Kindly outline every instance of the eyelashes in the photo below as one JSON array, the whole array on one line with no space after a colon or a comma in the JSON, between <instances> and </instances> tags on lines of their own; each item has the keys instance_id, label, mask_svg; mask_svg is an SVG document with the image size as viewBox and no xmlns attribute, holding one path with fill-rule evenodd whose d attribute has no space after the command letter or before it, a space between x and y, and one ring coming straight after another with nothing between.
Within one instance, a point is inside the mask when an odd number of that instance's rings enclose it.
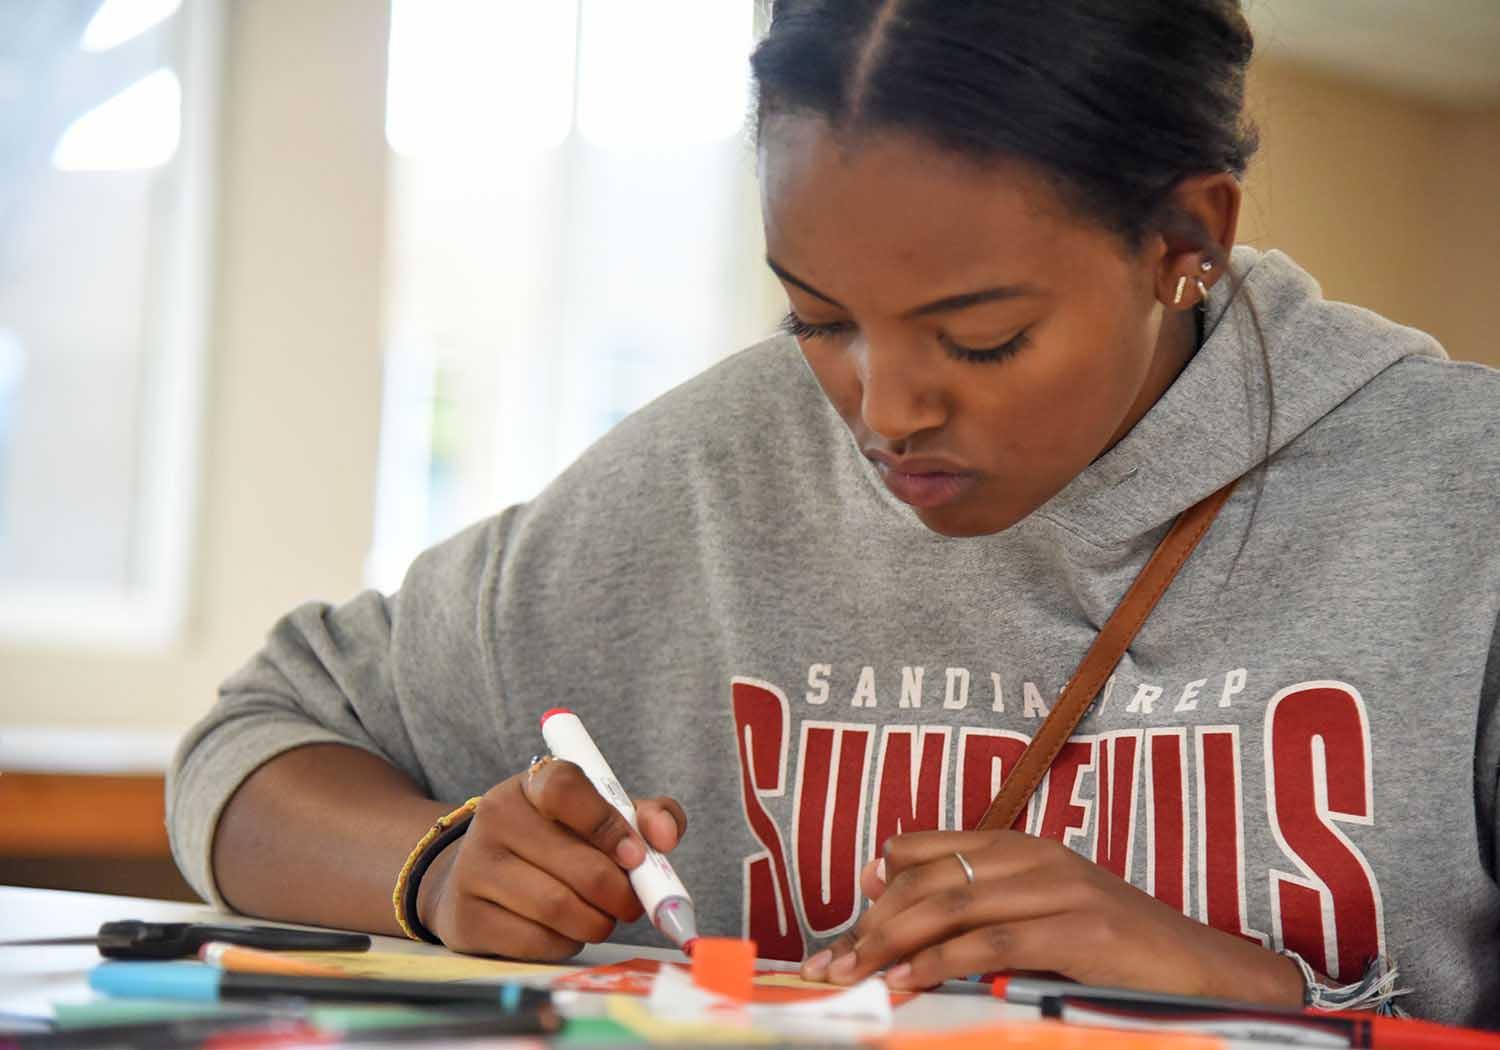
<instances>
[{"instance_id":1,"label":"eyelashes","mask_svg":"<svg viewBox=\"0 0 1500 1050\"><path fill-rule=\"evenodd\" d=\"M780 330L800 340L807 339L829 338L853 332L855 326L850 322L838 322L823 324L815 324L804 321L793 312L788 312L778 325Z\"/></svg>"},{"instance_id":2,"label":"eyelashes","mask_svg":"<svg viewBox=\"0 0 1500 1050\"><path fill-rule=\"evenodd\" d=\"M987 348L972 348L959 345L943 337L939 339L945 351L956 360L968 363L994 363L1014 355L1029 344L1029 330L1024 330L1013 338L998 346ZM844 321L819 324L804 321L793 312L788 312L777 327L800 341L836 338L853 332L857 328L852 322Z\"/></svg>"}]
</instances>

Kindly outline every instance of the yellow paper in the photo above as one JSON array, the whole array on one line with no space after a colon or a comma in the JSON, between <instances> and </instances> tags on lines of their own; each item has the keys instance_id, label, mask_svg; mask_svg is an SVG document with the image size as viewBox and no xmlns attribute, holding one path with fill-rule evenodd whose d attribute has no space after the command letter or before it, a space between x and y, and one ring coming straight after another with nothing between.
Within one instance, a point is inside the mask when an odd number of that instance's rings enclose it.
<instances>
[{"instance_id":1,"label":"yellow paper","mask_svg":"<svg viewBox=\"0 0 1500 1050\"><path fill-rule=\"evenodd\" d=\"M609 1019L633 1032L638 1036L652 1044L689 1043L698 1045L713 1044L736 1044L769 1043L781 1041L775 1034L757 1030L748 1026L727 1024L706 1020L686 1022L659 1018L652 1013L643 999L619 995L610 995L607 1001L607 1015Z\"/></svg>"},{"instance_id":2,"label":"yellow paper","mask_svg":"<svg viewBox=\"0 0 1500 1050\"><path fill-rule=\"evenodd\" d=\"M454 954L438 955L385 952L348 952L298 951L281 953L336 969L349 976L389 979L447 981L552 979L577 971L580 967L487 958Z\"/></svg>"},{"instance_id":3,"label":"yellow paper","mask_svg":"<svg viewBox=\"0 0 1500 1050\"><path fill-rule=\"evenodd\" d=\"M781 987L816 990L843 991L844 987L833 983L812 981L804 979L794 972L783 973L761 973L752 978L755 985L765 987Z\"/></svg>"}]
</instances>

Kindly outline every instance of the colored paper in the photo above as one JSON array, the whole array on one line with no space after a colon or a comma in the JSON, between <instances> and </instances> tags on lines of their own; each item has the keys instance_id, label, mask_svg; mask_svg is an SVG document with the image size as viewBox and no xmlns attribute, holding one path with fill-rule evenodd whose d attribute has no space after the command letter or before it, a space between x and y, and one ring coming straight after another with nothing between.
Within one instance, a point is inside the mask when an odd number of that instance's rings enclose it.
<instances>
[{"instance_id":1,"label":"colored paper","mask_svg":"<svg viewBox=\"0 0 1500 1050\"><path fill-rule=\"evenodd\" d=\"M553 983L554 988L638 997L650 996L655 979L664 964L686 974L687 968L677 963L663 963L653 959L635 958L617 963L580 970L560 978ZM771 970L758 970L752 982L751 1002L759 1004L788 1003L829 998L846 990L844 986L804 980L794 972ZM892 1007L911 999L913 993L887 992Z\"/></svg>"},{"instance_id":2,"label":"colored paper","mask_svg":"<svg viewBox=\"0 0 1500 1050\"><path fill-rule=\"evenodd\" d=\"M657 975L645 1004L655 1022L684 1029L680 1034L701 1041L704 1026L732 1034L742 1040L762 1037L808 1039L829 1042L852 1042L882 1035L892 1027L892 1009L887 988L879 978L870 978L855 985L826 992L819 990L816 997L780 1002L747 1002L717 993L696 983L688 972L677 966L664 966Z\"/></svg>"},{"instance_id":3,"label":"colored paper","mask_svg":"<svg viewBox=\"0 0 1500 1050\"><path fill-rule=\"evenodd\" d=\"M944 1032L895 1032L880 1043L881 1050L1030 1050L1177 1050L1225 1050L1228 1044L1212 1037L1154 1032L1126 1032L1066 1025L1050 1020L989 1025Z\"/></svg>"},{"instance_id":4,"label":"colored paper","mask_svg":"<svg viewBox=\"0 0 1500 1050\"><path fill-rule=\"evenodd\" d=\"M701 937L694 942L691 965L692 979L695 984L710 991L738 1000L747 1001L751 998L756 955L756 947L754 941L730 938Z\"/></svg>"},{"instance_id":5,"label":"colored paper","mask_svg":"<svg viewBox=\"0 0 1500 1050\"><path fill-rule=\"evenodd\" d=\"M440 981L513 980L541 983L578 971L581 967L487 958L454 954L439 954L384 952L332 952L318 951L281 953L339 970L347 976L393 979Z\"/></svg>"}]
</instances>

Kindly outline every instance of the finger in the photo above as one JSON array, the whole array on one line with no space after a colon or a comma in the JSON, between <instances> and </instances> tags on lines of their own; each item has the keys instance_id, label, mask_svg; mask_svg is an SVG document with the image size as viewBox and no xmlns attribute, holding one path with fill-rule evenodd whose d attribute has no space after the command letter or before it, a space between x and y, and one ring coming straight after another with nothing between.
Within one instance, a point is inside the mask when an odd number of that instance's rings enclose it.
<instances>
[{"instance_id":1,"label":"finger","mask_svg":"<svg viewBox=\"0 0 1500 1050\"><path fill-rule=\"evenodd\" d=\"M883 850L888 884L906 870L959 852L972 861L973 854L996 849L1011 851L1021 858L1050 852L1050 848L1061 845L1053 840L1008 830L983 832L937 831L914 832L893 836L887 840Z\"/></svg>"},{"instance_id":2,"label":"finger","mask_svg":"<svg viewBox=\"0 0 1500 1050\"><path fill-rule=\"evenodd\" d=\"M635 800L637 823L643 836L653 847L662 852L669 852L679 844L687 829L687 817L680 804L668 797Z\"/></svg>"},{"instance_id":3,"label":"finger","mask_svg":"<svg viewBox=\"0 0 1500 1050\"><path fill-rule=\"evenodd\" d=\"M1082 881L1060 878L1054 870L1041 868L1005 878L967 882L960 873L954 881L861 931L851 952L831 972L837 982L858 980L880 969L911 958L923 950L977 928L995 924L1029 920L1071 912L1090 911L1095 900L1090 886ZM927 867L947 867L940 860Z\"/></svg>"},{"instance_id":4,"label":"finger","mask_svg":"<svg viewBox=\"0 0 1500 1050\"><path fill-rule=\"evenodd\" d=\"M852 951L854 943L854 936L852 930L839 936L803 962L799 974L804 980L815 981L828 981L828 972L832 963Z\"/></svg>"},{"instance_id":5,"label":"finger","mask_svg":"<svg viewBox=\"0 0 1500 1050\"><path fill-rule=\"evenodd\" d=\"M880 876L889 870L878 864L862 873L861 884L878 883L878 893L869 895L874 902L853 927L849 948L870 930L878 928L892 916L911 906L914 902L944 891L965 882L963 870L949 853L918 867L909 867L890 880L881 881ZM975 857L987 856L976 852Z\"/></svg>"},{"instance_id":6,"label":"finger","mask_svg":"<svg viewBox=\"0 0 1500 1050\"><path fill-rule=\"evenodd\" d=\"M471 954L504 956L510 958L554 962L569 958L581 950L583 945L531 920L507 910L487 899L473 896L459 907L453 930L444 933L444 944L453 950Z\"/></svg>"},{"instance_id":7,"label":"finger","mask_svg":"<svg viewBox=\"0 0 1500 1050\"><path fill-rule=\"evenodd\" d=\"M606 914L627 922L637 920L643 912L626 874L613 860L574 833L535 809L524 797L515 797L508 802L503 793L496 806L502 806L506 819L480 822L484 812L476 814L476 823L469 833L466 849L482 851L489 863L498 864L513 854L568 886L585 901ZM507 789L519 795L522 788L516 785Z\"/></svg>"},{"instance_id":8,"label":"finger","mask_svg":"<svg viewBox=\"0 0 1500 1050\"><path fill-rule=\"evenodd\" d=\"M885 867L884 857L869 861L861 870L860 879L861 892L870 900L878 900L884 893L886 888Z\"/></svg>"},{"instance_id":9,"label":"finger","mask_svg":"<svg viewBox=\"0 0 1500 1050\"><path fill-rule=\"evenodd\" d=\"M525 794L537 811L571 830L579 837L615 860L622 867L630 871L645 859L645 848L639 836L621 814L601 796L578 766L565 760L554 760L538 766L521 781Z\"/></svg>"},{"instance_id":10,"label":"finger","mask_svg":"<svg viewBox=\"0 0 1500 1050\"><path fill-rule=\"evenodd\" d=\"M558 933L572 942L597 943L606 940L616 925L612 918L583 899L567 884L513 853L496 864L486 865L484 877L471 888L475 894L493 901L505 909Z\"/></svg>"},{"instance_id":11,"label":"finger","mask_svg":"<svg viewBox=\"0 0 1500 1050\"><path fill-rule=\"evenodd\" d=\"M874 905L862 917L855 930L858 935L917 901L967 881L966 871L954 854L962 853L978 881L1007 878L1026 872L1079 861L1081 857L1058 842L1010 832L964 833L944 832L924 832L891 837L885 845L886 887Z\"/></svg>"},{"instance_id":12,"label":"finger","mask_svg":"<svg viewBox=\"0 0 1500 1050\"><path fill-rule=\"evenodd\" d=\"M925 948L886 972L886 983L894 989L905 990L932 987L946 980L999 970L1062 971L1066 963L1064 957L1091 943L1092 923L1085 915L1065 914L982 926Z\"/></svg>"}]
</instances>

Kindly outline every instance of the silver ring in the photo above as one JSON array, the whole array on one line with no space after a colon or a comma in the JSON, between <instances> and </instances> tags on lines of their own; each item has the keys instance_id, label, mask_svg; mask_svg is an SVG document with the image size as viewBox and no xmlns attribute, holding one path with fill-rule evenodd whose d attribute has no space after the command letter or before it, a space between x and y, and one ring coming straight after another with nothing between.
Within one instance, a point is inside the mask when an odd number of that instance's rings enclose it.
<instances>
[{"instance_id":1,"label":"silver ring","mask_svg":"<svg viewBox=\"0 0 1500 1050\"><path fill-rule=\"evenodd\" d=\"M975 884L975 873L970 863L965 859L961 853L955 851L953 855L960 865L962 869L967 883L971 885Z\"/></svg>"},{"instance_id":2,"label":"silver ring","mask_svg":"<svg viewBox=\"0 0 1500 1050\"><path fill-rule=\"evenodd\" d=\"M549 753L534 756L527 772L526 782L528 786L532 779L540 768L553 760L555 758Z\"/></svg>"}]
</instances>

